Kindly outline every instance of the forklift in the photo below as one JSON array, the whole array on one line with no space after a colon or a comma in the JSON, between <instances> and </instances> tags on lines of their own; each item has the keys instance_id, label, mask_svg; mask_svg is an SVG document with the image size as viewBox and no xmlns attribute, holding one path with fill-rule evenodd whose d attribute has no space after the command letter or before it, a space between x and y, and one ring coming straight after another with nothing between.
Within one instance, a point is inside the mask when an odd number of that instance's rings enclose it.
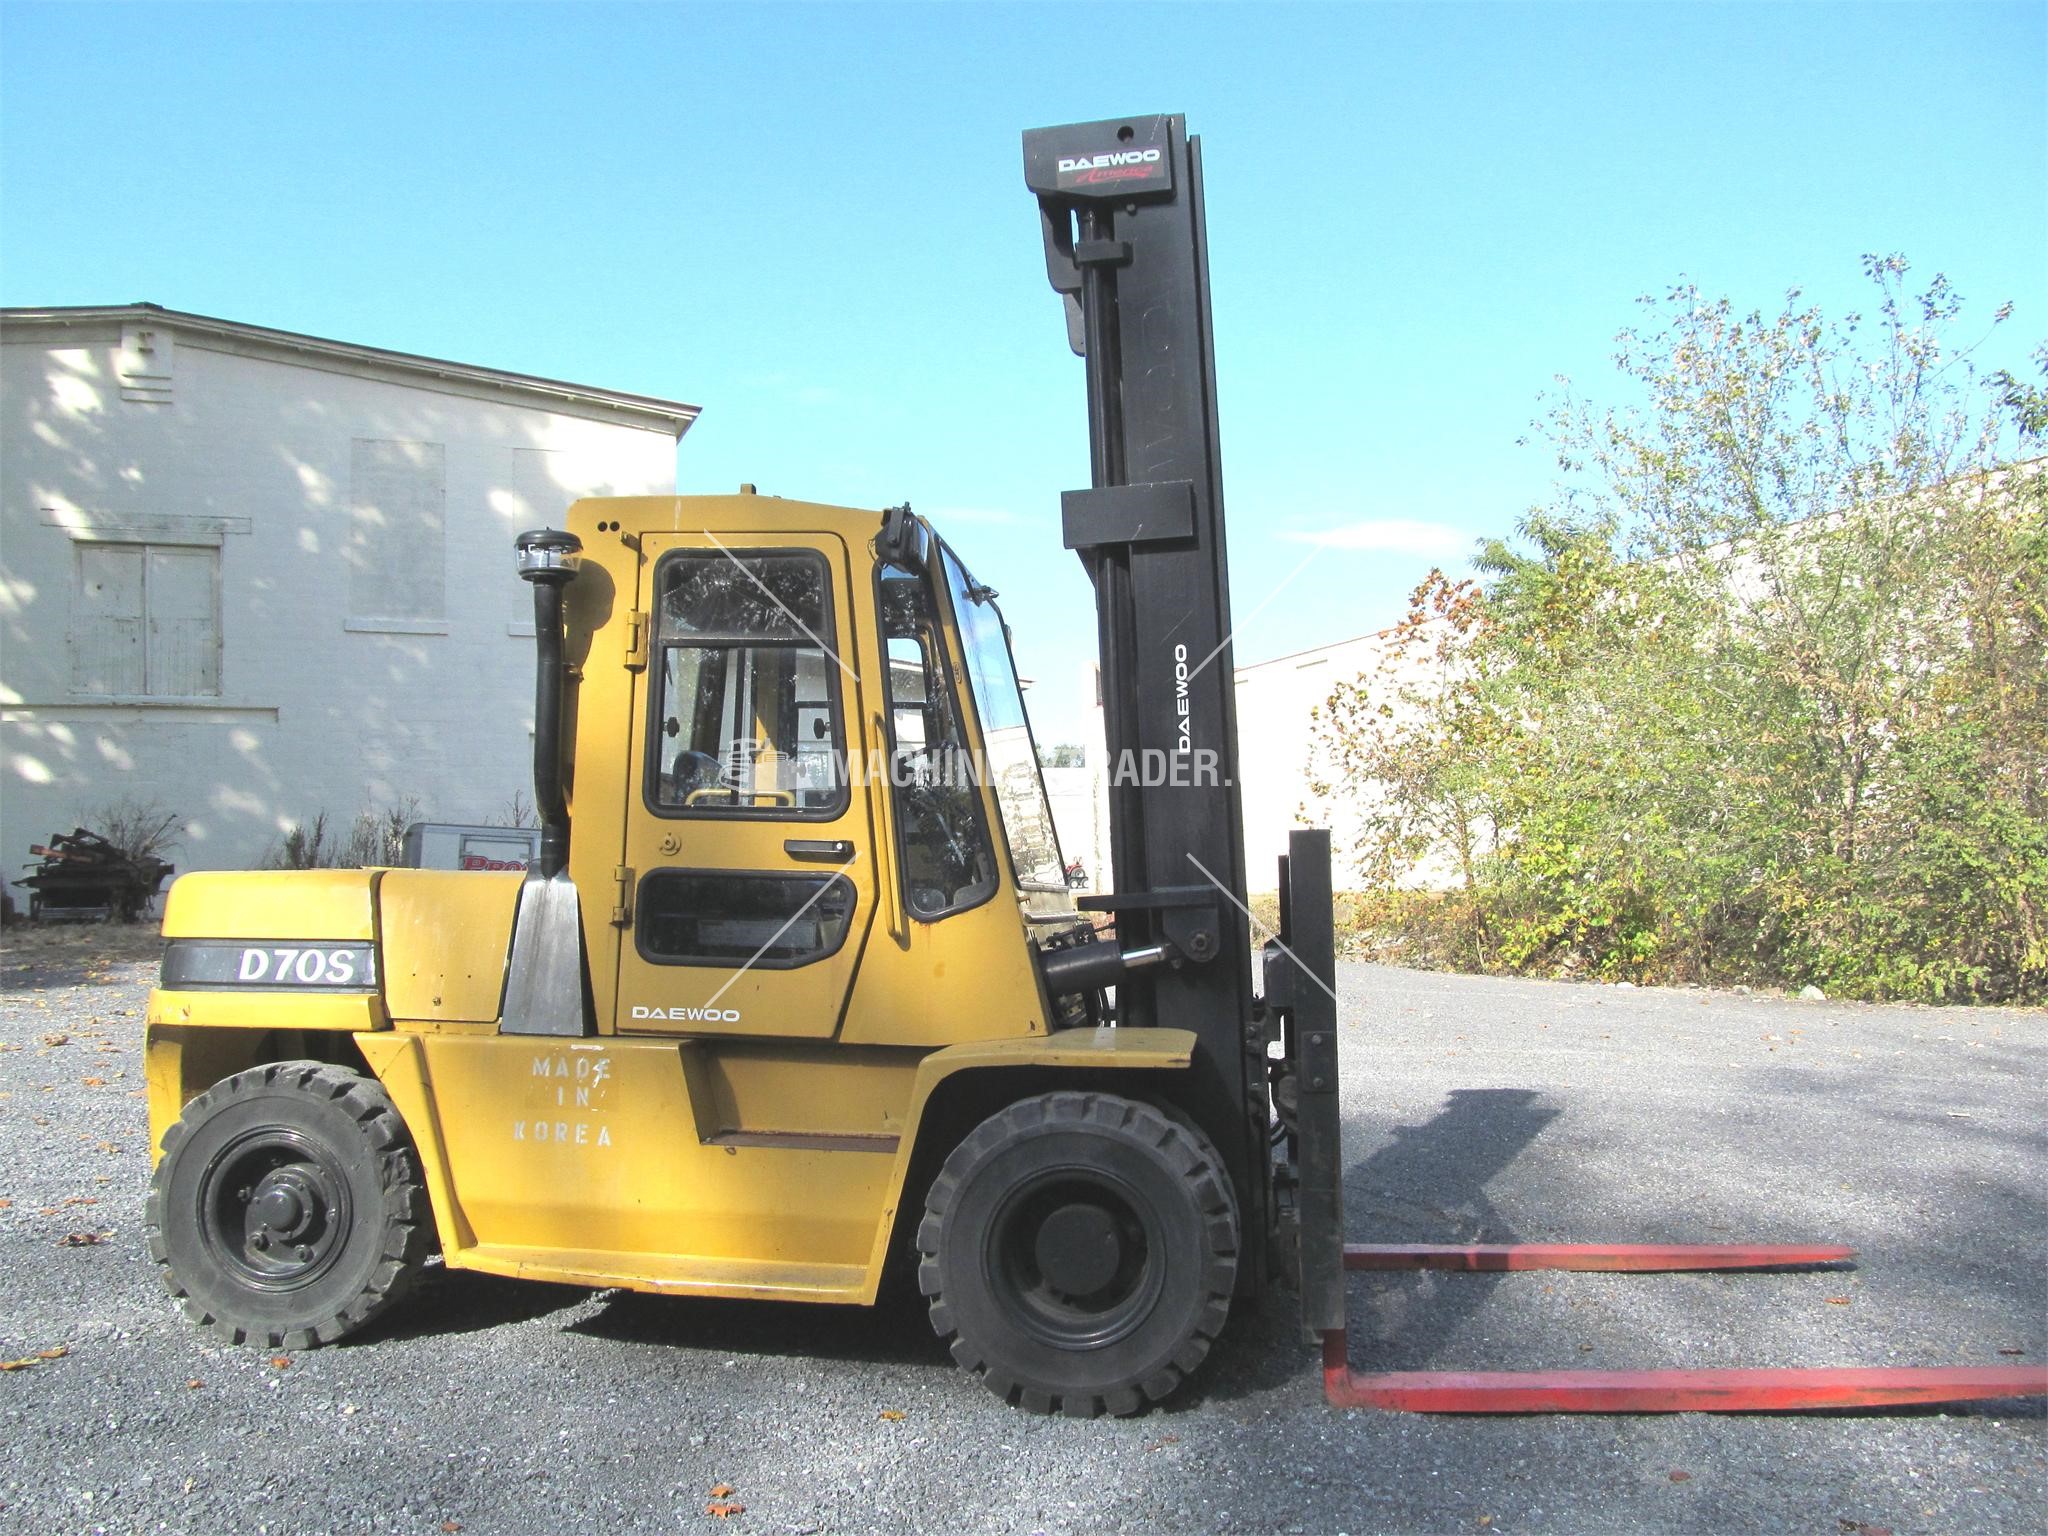
<instances>
[{"instance_id":1,"label":"forklift","mask_svg":"<svg viewBox=\"0 0 2048 1536\"><path fill-rule=\"evenodd\" d=\"M1333 1402L1456 1411L1797 1407L2007 1396L2048 1386L2023 1371L1643 1373L1450 1377L1350 1370L1344 1280L1354 1268L1759 1268L1840 1261L1845 1249L1344 1245L1329 833L1294 831L1278 874L1282 918L1256 955L1242 836L1201 150L1178 116L1139 116L1027 132L1023 164L1072 349L1084 357L1092 484L1062 497L1063 534L1094 584L1109 781L1111 890L1077 900L1069 888L998 594L908 505L877 511L738 495L586 499L515 546L535 606L537 860L525 874L394 869L187 874L170 889L145 1039L154 1165L145 1221L150 1253L190 1318L230 1340L286 1349L333 1342L385 1313L427 1264L597 1289L871 1305L891 1272L913 1278L956 1362L1008 1402L1035 1413L1132 1414L1171 1395L1200 1366L1233 1309L1290 1286Z\"/></svg>"}]
</instances>

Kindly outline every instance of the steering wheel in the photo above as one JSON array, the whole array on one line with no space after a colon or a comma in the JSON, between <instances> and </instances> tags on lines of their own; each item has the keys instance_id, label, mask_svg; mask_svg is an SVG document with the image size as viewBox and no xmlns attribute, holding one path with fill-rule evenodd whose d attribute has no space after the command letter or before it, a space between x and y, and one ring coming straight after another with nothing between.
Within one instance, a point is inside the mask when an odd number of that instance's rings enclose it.
<instances>
[{"instance_id":1,"label":"steering wheel","mask_svg":"<svg viewBox=\"0 0 2048 1536\"><path fill-rule=\"evenodd\" d=\"M676 756L669 770L670 793L668 802L688 804L693 796L706 790L721 788L721 767L718 759L710 754L686 748Z\"/></svg>"}]
</instances>

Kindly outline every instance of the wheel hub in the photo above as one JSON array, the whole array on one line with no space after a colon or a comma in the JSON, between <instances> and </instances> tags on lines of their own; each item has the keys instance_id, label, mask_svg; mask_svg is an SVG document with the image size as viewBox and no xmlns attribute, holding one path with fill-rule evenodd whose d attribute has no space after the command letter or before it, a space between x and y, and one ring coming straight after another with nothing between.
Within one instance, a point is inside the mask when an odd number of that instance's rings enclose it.
<instances>
[{"instance_id":1,"label":"wheel hub","mask_svg":"<svg viewBox=\"0 0 2048 1536\"><path fill-rule=\"evenodd\" d=\"M327 1271L344 1248L352 1219L346 1179L339 1169L329 1167L319 1147L297 1131L280 1125L254 1129L217 1153L204 1176L201 1198L201 1236L218 1261L244 1284L263 1290L294 1290L311 1283Z\"/></svg>"},{"instance_id":2,"label":"wheel hub","mask_svg":"<svg viewBox=\"0 0 2048 1536\"><path fill-rule=\"evenodd\" d=\"M307 1237L316 1226L324 1224L324 1202L309 1170L300 1165L275 1170L262 1180L250 1204L248 1222L252 1242L259 1233L267 1237L271 1243L293 1243Z\"/></svg>"},{"instance_id":3,"label":"wheel hub","mask_svg":"<svg viewBox=\"0 0 2048 1536\"><path fill-rule=\"evenodd\" d=\"M1061 1206L1046 1217L1035 1236L1034 1254L1039 1272L1054 1290L1070 1297L1090 1296L1105 1289L1117 1275L1125 1252L1112 1217L1097 1205L1077 1202Z\"/></svg>"},{"instance_id":4,"label":"wheel hub","mask_svg":"<svg viewBox=\"0 0 2048 1536\"><path fill-rule=\"evenodd\" d=\"M1068 1166L1046 1170L1010 1193L991 1223L985 1261L991 1285L1018 1327L1044 1343L1063 1349L1099 1349L1113 1345L1143 1323L1165 1280L1155 1217L1127 1181L1105 1170Z\"/></svg>"}]
</instances>

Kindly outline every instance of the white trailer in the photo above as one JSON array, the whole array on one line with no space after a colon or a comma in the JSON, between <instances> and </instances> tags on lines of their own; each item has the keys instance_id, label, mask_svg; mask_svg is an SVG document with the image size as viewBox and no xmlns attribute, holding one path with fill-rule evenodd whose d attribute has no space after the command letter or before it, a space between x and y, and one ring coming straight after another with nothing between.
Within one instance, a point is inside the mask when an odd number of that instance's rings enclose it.
<instances>
[{"instance_id":1,"label":"white trailer","mask_svg":"<svg viewBox=\"0 0 2048 1536\"><path fill-rule=\"evenodd\" d=\"M402 856L404 867L458 871L525 871L538 856L540 832L538 828L426 823L409 825L403 837Z\"/></svg>"}]
</instances>

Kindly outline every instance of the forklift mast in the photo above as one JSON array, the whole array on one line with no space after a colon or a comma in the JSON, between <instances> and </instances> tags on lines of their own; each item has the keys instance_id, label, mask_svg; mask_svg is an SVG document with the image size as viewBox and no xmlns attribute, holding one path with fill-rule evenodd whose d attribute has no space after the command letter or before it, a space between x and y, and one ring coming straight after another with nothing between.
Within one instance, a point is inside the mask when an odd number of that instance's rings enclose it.
<instances>
[{"instance_id":1,"label":"forklift mast","mask_svg":"<svg viewBox=\"0 0 2048 1536\"><path fill-rule=\"evenodd\" d=\"M1200 148L1178 116L1148 116L1042 129L1024 134L1025 180L1038 198L1049 278L1066 303L1070 344L1086 361L1093 486L1063 495L1064 543L1080 554L1096 588L1115 892L1082 902L1115 912L1121 947L1166 945L1175 965L1128 973L1119 983L1120 1023L1174 1025L1196 1032L1191 1108L1213 1132L1240 1197L1243 1290L1284 1266L1300 1290L1302 1333L1323 1348L1326 1393L1333 1404L1447 1412L1745 1411L1946 1402L2039 1394L2048 1383L2036 1366L1573 1372L1355 1372L1349 1358L1344 1287L1347 1270L1722 1271L1840 1263L1854 1251L1825 1244L1350 1244L1344 1243L1330 834L1295 829L1279 871L1280 931L1263 945L1263 998L1253 999L1237 759L1228 588ZM1268 1041L1282 1047L1268 1096Z\"/></svg>"},{"instance_id":2,"label":"forklift mast","mask_svg":"<svg viewBox=\"0 0 2048 1536\"><path fill-rule=\"evenodd\" d=\"M1118 1024L1187 1028L1199 1037L1188 1108L1212 1132L1238 1194L1245 1251L1239 1275L1255 1291L1272 1265L1276 1233L1264 1027L1254 1021L1236 734L1227 560L1200 147L1178 115L1153 115L1039 129L1023 134L1025 181L1038 200L1049 280L1065 301L1070 345L1085 359L1092 486L1062 495L1064 544L1078 553L1095 587L1110 821L1112 893L1082 899L1082 907L1113 912L1124 950L1166 944L1175 964L1128 973L1118 984Z\"/></svg>"}]
</instances>

